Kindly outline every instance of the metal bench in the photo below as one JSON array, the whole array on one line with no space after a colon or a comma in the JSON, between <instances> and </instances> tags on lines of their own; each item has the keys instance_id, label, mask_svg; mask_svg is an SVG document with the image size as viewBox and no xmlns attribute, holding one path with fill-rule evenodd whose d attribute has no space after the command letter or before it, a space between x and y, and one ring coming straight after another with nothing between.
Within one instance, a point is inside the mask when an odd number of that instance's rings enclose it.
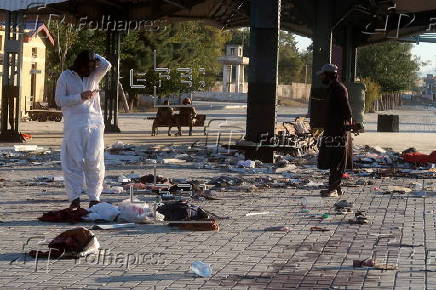
<instances>
[{"instance_id":1,"label":"metal bench","mask_svg":"<svg viewBox=\"0 0 436 290\"><path fill-rule=\"evenodd\" d=\"M152 131L152 136L154 136L158 134L158 128L161 127L167 127L169 128L181 126L179 127L189 127L189 136L192 136L192 128L195 127L201 127L205 128L206 115L200 114L193 119L195 120L184 120L184 122L180 123L178 116L179 115L174 115L174 118L171 120L160 120L156 117L148 117L145 119L152 120L153 120ZM206 132L206 129L204 129L204 132Z\"/></svg>"}]
</instances>

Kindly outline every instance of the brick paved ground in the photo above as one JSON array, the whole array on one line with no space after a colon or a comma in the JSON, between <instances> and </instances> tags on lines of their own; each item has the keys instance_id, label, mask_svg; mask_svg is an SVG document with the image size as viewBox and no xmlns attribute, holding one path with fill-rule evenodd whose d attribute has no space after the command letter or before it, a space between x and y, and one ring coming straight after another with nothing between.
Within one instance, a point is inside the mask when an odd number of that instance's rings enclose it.
<instances>
[{"instance_id":1,"label":"brick paved ground","mask_svg":"<svg viewBox=\"0 0 436 290\"><path fill-rule=\"evenodd\" d=\"M112 231L95 231L102 248L106 250L105 259L103 253L98 262L95 256L75 262L70 260L52 261L48 266L46 262L23 261L23 246L28 238L42 234L49 240L61 232L73 226L66 224L50 224L39 222L35 219L44 211L62 208L67 205L62 188L33 186L27 187L19 186L19 181L34 176L60 174L59 168L22 168L18 169L0 169L0 177L8 180L1 189L2 197L0 204L0 288L5 289L16 287L23 289L91 288L114 289L187 289L262 289L436 289L436 271L436 263L435 197L417 198L406 195L382 195L372 190L374 186L385 188L390 184L405 185L416 180L406 179L378 179L373 186L348 187L346 199L355 203L355 209L366 210L370 223L366 225L351 225L345 222L353 215L339 216L334 215L329 219L321 221L318 217L323 213L332 212L332 206L338 199L325 199L308 213L301 213L300 197L312 195L316 197L316 191L297 189L270 189L253 193L230 192L220 193L221 200L196 203L221 216L229 216L230 219L220 221L221 230L217 232L195 232L172 230L163 225L139 225L135 228ZM384 271L363 268L352 269L353 259L364 259L369 257L375 258L381 262L398 265L398 270ZM218 174L213 170L160 169L160 173L170 177L209 177ZM210 279L194 277L189 271L191 261L200 260L213 265L213 275ZM291 228L290 232L264 232L264 227L285 225ZM105 201L118 202L127 197L119 195L105 195ZM311 226L320 226L330 229L330 232L309 232ZM268 215L244 216L249 212L270 211ZM36 239L29 242L24 251L35 246ZM150 173L150 170L136 169L136 173ZM119 174L120 170L109 170L108 175ZM110 253L119 258L110 261ZM129 253L129 267L125 259ZM322 177L318 171L313 177ZM135 253L137 262L132 261ZM87 227L93 224L82 223Z\"/></svg>"}]
</instances>

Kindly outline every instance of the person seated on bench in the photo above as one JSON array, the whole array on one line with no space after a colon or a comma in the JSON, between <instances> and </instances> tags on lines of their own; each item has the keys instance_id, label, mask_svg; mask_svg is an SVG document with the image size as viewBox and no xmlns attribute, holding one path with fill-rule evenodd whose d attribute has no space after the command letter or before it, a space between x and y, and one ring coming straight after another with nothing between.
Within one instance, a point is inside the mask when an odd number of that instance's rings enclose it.
<instances>
[{"instance_id":1,"label":"person seated on bench","mask_svg":"<svg viewBox=\"0 0 436 290\"><path fill-rule=\"evenodd\" d=\"M171 136L171 129L173 126L177 126L177 122L175 117L174 114L174 109L170 107L159 107L157 113L156 118L153 123L152 128L152 135L155 136L156 134L156 130L159 125L162 124L168 125L168 136ZM167 99L165 102L164 100L164 105L169 106L169 102Z\"/></svg>"},{"instance_id":2,"label":"person seated on bench","mask_svg":"<svg viewBox=\"0 0 436 290\"><path fill-rule=\"evenodd\" d=\"M180 108L180 112L178 116L178 131L179 129L178 135L181 135L181 126L189 126L190 130L188 135L192 135L192 127L194 123L195 125L197 113L194 107L190 106L191 107L182 107ZM191 99L189 98L185 98L182 103L184 105L191 105L192 103Z\"/></svg>"}]
</instances>

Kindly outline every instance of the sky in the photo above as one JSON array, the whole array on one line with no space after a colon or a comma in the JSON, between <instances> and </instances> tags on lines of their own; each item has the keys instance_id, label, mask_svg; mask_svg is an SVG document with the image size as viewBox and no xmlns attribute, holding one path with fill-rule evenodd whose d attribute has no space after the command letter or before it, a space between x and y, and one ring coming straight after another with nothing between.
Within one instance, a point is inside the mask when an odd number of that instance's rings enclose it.
<instances>
[{"instance_id":1,"label":"sky","mask_svg":"<svg viewBox=\"0 0 436 290\"><path fill-rule=\"evenodd\" d=\"M436 43L421 43L419 44L414 44L413 46L412 53L417 56L422 60L420 61L428 62L428 65L421 67L420 75L424 76L428 73L436 74ZM306 37L296 36L297 44L298 49L304 50L312 43L311 39Z\"/></svg>"}]
</instances>

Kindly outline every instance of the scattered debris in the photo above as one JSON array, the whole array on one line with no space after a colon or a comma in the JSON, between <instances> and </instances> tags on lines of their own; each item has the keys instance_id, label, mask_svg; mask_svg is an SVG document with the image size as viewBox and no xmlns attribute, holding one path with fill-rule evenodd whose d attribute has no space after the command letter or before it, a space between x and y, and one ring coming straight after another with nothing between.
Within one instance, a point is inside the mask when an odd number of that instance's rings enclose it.
<instances>
[{"instance_id":1,"label":"scattered debris","mask_svg":"<svg viewBox=\"0 0 436 290\"><path fill-rule=\"evenodd\" d=\"M176 202L172 202L168 203L162 205L157 208L157 212L165 216L165 221L181 221L202 220L206 220L210 218L210 215L206 211L201 208L197 206L190 205L189 203L181 201Z\"/></svg>"},{"instance_id":2,"label":"scattered debris","mask_svg":"<svg viewBox=\"0 0 436 290\"><path fill-rule=\"evenodd\" d=\"M29 252L30 256L37 259L40 258L53 258L76 259L80 257L84 257L92 253L96 254L100 246L99 242L93 233L89 230L83 227L78 227L64 232L54 238L48 245L49 251L44 252L37 250L33 250Z\"/></svg>"},{"instance_id":3,"label":"scattered debris","mask_svg":"<svg viewBox=\"0 0 436 290\"><path fill-rule=\"evenodd\" d=\"M411 193L412 191L412 189L406 187L396 186L388 186L387 191L385 191L385 194L393 194L397 193L400 194L404 194Z\"/></svg>"},{"instance_id":4,"label":"scattered debris","mask_svg":"<svg viewBox=\"0 0 436 290\"><path fill-rule=\"evenodd\" d=\"M340 214L351 213L352 211L353 203L349 202L345 200L342 200L334 204L335 209L338 214Z\"/></svg>"},{"instance_id":5,"label":"scattered debris","mask_svg":"<svg viewBox=\"0 0 436 290\"><path fill-rule=\"evenodd\" d=\"M82 218L87 221L108 221L110 222L116 220L120 214L120 210L117 207L105 202L101 202L97 204L88 209L89 214Z\"/></svg>"},{"instance_id":6,"label":"scattered debris","mask_svg":"<svg viewBox=\"0 0 436 290\"><path fill-rule=\"evenodd\" d=\"M176 227L182 230L199 231L219 231L219 227L218 223L214 220L207 220L205 221L193 221L173 222L169 223L168 226L171 226Z\"/></svg>"},{"instance_id":7,"label":"scattered debris","mask_svg":"<svg viewBox=\"0 0 436 290\"><path fill-rule=\"evenodd\" d=\"M118 220L121 221L141 223L145 223L149 222L154 221L155 217L155 211L149 207L151 206L145 202L141 202L136 199L133 202L129 199L125 199L127 200L122 201L120 205L118 206L119 212ZM158 217L156 214L156 220Z\"/></svg>"},{"instance_id":8,"label":"scattered debris","mask_svg":"<svg viewBox=\"0 0 436 290\"><path fill-rule=\"evenodd\" d=\"M374 260L370 259L366 258L368 259L362 260L353 260L353 267L374 267L376 263L375 262Z\"/></svg>"},{"instance_id":9,"label":"scattered debris","mask_svg":"<svg viewBox=\"0 0 436 290\"><path fill-rule=\"evenodd\" d=\"M264 229L264 231L276 231L289 232L290 230L290 228L286 226L275 226L273 227L269 227Z\"/></svg>"},{"instance_id":10,"label":"scattered debris","mask_svg":"<svg viewBox=\"0 0 436 290\"><path fill-rule=\"evenodd\" d=\"M256 166L256 165L255 161L247 160L243 161L238 161L237 166L240 168L255 168Z\"/></svg>"},{"instance_id":11,"label":"scattered debris","mask_svg":"<svg viewBox=\"0 0 436 290\"><path fill-rule=\"evenodd\" d=\"M321 218L324 219L328 219L332 216L328 213L323 213L325 214L322 214Z\"/></svg>"},{"instance_id":12,"label":"scattered debris","mask_svg":"<svg viewBox=\"0 0 436 290\"><path fill-rule=\"evenodd\" d=\"M263 215L267 215L271 213L267 211L265 212L254 212L246 213L245 217L246 216L252 216Z\"/></svg>"},{"instance_id":13,"label":"scattered debris","mask_svg":"<svg viewBox=\"0 0 436 290\"><path fill-rule=\"evenodd\" d=\"M73 223L77 223L83 221L83 217L85 217L88 213L89 212L85 209L81 208L75 209L70 208L66 208L61 210L56 211L52 211L45 213L40 217L39 216L38 220L46 222L58 222Z\"/></svg>"},{"instance_id":14,"label":"scattered debris","mask_svg":"<svg viewBox=\"0 0 436 290\"><path fill-rule=\"evenodd\" d=\"M311 227L310 230L311 231L327 232L331 230L325 228L314 226L315 227Z\"/></svg>"},{"instance_id":15,"label":"scattered debris","mask_svg":"<svg viewBox=\"0 0 436 290\"><path fill-rule=\"evenodd\" d=\"M375 264L373 267L373 269L385 271L386 270L398 270L398 266L397 265L389 264Z\"/></svg>"},{"instance_id":16,"label":"scattered debris","mask_svg":"<svg viewBox=\"0 0 436 290\"><path fill-rule=\"evenodd\" d=\"M351 224L357 224L361 225L369 223L368 222L368 220L364 213L364 211L359 211L355 213L355 218L356 219L347 221Z\"/></svg>"},{"instance_id":17,"label":"scattered debris","mask_svg":"<svg viewBox=\"0 0 436 290\"><path fill-rule=\"evenodd\" d=\"M90 229L97 230L106 230L119 229L128 228L132 228L136 227L136 224L134 223L126 223L122 224L113 224L95 225Z\"/></svg>"},{"instance_id":18,"label":"scattered debris","mask_svg":"<svg viewBox=\"0 0 436 290\"><path fill-rule=\"evenodd\" d=\"M208 278L212 276L212 269L211 265L205 263L201 261L196 261L191 264L191 271L197 275L204 278Z\"/></svg>"}]
</instances>

